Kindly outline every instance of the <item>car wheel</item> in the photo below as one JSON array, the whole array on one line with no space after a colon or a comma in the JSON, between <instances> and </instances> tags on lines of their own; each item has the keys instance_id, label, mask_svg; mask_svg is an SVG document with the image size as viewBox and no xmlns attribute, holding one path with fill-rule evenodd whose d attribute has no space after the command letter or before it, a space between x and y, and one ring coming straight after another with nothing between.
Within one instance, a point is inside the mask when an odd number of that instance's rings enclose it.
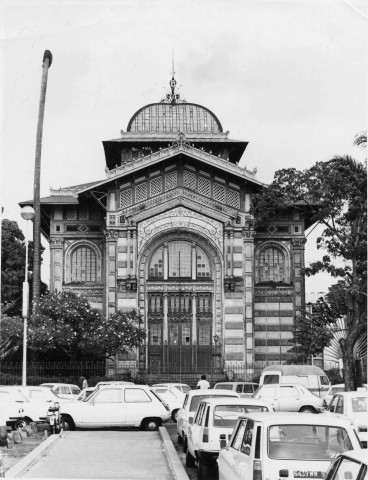
<instances>
[{"instance_id":1,"label":"car wheel","mask_svg":"<svg viewBox=\"0 0 368 480\"><path fill-rule=\"evenodd\" d=\"M316 411L313 407L307 406L302 408L301 408L300 412L305 413L311 414L315 414L316 412Z\"/></svg>"},{"instance_id":2,"label":"car wheel","mask_svg":"<svg viewBox=\"0 0 368 480\"><path fill-rule=\"evenodd\" d=\"M160 424L158 420L156 419L147 419L144 423L144 429L147 431L157 431Z\"/></svg>"},{"instance_id":3,"label":"car wheel","mask_svg":"<svg viewBox=\"0 0 368 480\"><path fill-rule=\"evenodd\" d=\"M187 451L188 446L187 443L187 439L188 438L184 437L183 444L183 453L186 453Z\"/></svg>"},{"instance_id":4,"label":"car wheel","mask_svg":"<svg viewBox=\"0 0 368 480\"><path fill-rule=\"evenodd\" d=\"M176 410L174 410L171 415L172 420L176 423L177 423L177 419L178 409Z\"/></svg>"},{"instance_id":5,"label":"car wheel","mask_svg":"<svg viewBox=\"0 0 368 480\"><path fill-rule=\"evenodd\" d=\"M15 428L23 428L29 426L32 420L31 420L27 418L23 418L18 420L15 422Z\"/></svg>"},{"instance_id":6,"label":"car wheel","mask_svg":"<svg viewBox=\"0 0 368 480\"><path fill-rule=\"evenodd\" d=\"M75 425L73 419L68 415L61 415L61 425L63 430L68 430L72 431L75 430Z\"/></svg>"},{"instance_id":7,"label":"car wheel","mask_svg":"<svg viewBox=\"0 0 368 480\"><path fill-rule=\"evenodd\" d=\"M194 468L195 466L195 460L193 456L192 456L188 450L186 452L186 457L185 461L186 467L190 468Z\"/></svg>"},{"instance_id":8,"label":"car wheel","mask_svg":"<svg viewBox=\"0 0 368 480\"><path fill-rule=\"evenodd\" d=\"M198 463L198 478L201 480L203 479L204 480L208 478L209 469L209 465L205 464L203 461L199 460Z\"/></svg>"},{"instance_id":9,"label":"car wheel","mask_svg":"<svg viewBox=\"0 0 368 480\"><path fill-rule=\"evenodd\" d=\"M184 444L183 443L183 439L178 433L177 439L177 443L180 445Z\"/></svg>"}]
</instances>

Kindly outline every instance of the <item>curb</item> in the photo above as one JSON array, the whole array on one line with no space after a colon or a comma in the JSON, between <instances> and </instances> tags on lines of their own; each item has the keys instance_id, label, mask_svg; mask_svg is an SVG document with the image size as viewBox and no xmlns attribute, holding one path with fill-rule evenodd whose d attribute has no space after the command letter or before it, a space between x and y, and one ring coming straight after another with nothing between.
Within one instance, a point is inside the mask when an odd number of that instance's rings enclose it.
<instances>
[{"instance_id":1,"label":"curb","mask_svg":"<svg viewBox=\"0 0 368 480\"><path fill-rule=\"evenodd\" d=\"M190 480L181 461L177 453L169 435L165 427L159 427L159 432L162 440L165 453L168 459L169 465L174 476L175 480Z\"/></svg>"},{"instance_id":2,"label":"curb","mask_svg":"<svg viewBox=\"0 0 368 480\"><path fill-rule=\"evenodd\" d=\"M28 454L21 460L8 470L4 473L6 478L14 478L18 477L27 469L28 469L40 459L45 453L48 450L55 444L57 440L64 437L63 431L57 435L51 435Z\"/></svg>"}]
</instances>

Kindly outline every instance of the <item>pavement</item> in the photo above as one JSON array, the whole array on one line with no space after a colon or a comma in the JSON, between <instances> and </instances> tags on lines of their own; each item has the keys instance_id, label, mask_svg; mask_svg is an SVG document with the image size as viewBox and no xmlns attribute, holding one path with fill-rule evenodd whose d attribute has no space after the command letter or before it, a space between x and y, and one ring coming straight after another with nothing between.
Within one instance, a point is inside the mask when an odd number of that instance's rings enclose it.
<instances>
[{"instance_id":1,"label":"pavement","mask_svg":"<svg viewBox=\"0 0 368 480\"><path fill-rule=\"evenodd\" d=\"M60 435L53 435L40 445L30 454L6 472L6 478L43 478L106 479L139 480L143 479L158 480L188 480L188 477L165 428L160 428L159 432L123 431L66 431Z\"/></svg>"}]
</instances>

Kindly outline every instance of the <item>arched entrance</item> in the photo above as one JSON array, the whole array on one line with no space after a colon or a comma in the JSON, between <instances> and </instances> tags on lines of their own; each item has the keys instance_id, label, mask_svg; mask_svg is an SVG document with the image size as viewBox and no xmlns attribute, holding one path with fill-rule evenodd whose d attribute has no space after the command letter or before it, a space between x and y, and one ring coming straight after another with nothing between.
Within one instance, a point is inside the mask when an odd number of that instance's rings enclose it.
<instances>
[{"instance_id":1,"label":"arched entrance","mask_svg":"<svg viewBox=\"0 0 368 480\"><path fill-rule=\"evenodd\" d=\"M216 333L216 326L222 306L220 285L221 271L221 262L214 247L198 235L178 231L156 238L143 253L140 260L140 306L146 322L147 334L145 353L145 366L151 373L188 373L196 371L205 372L211 370L213 337Z\"/></svg>"}]
</instances>

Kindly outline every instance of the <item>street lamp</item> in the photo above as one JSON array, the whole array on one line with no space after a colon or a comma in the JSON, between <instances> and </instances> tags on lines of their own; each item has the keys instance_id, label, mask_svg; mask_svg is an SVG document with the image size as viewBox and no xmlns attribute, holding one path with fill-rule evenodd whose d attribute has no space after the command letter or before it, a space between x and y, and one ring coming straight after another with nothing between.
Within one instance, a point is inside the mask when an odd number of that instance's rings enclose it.
<instances>
[{"instance_id":1,"label":"street lamp","mask_svg":"<svg viewBox=\"0 0 368 480\"><path fill-rule=\"evenodd\" d=\"M23 337L23 354L22 377L22 385L25 386L26 384L27 346L27 322L29 310L29 294L28 271L28 221L35 219L35 212L33 208L29 206L24 206L21 212L22 218L27 221L26 226L25 245L26 245L25 268L25 280L23 283L23 291L22 314L24 322Z\"/></svg>"}]
</instances>

